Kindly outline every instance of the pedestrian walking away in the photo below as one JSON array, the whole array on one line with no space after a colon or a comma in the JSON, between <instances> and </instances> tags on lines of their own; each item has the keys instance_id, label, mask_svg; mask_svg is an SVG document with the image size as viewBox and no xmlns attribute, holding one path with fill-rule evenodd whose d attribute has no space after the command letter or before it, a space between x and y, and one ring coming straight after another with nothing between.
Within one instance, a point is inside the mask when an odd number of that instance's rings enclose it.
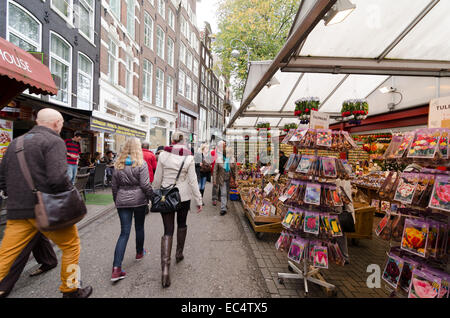
<instances>
[{"instance_id":1,"label":"pedestrian walking away","mask_svg":"<svg viewBox=\"0 0 450 318\"><path fill-rule=\"evenodd\" d=\"M149 176L150 182L153 182L154 177L154 173L156 169L157 164L156 157L153 152L149 150L150 145L149 142L144 141L142 144L142 148L143 156L144 160L147 164L149 172Z\"/></svg>"},{"instance_id":2,"label":"pedestrian walking away","mask_svg":"<svg viewBox=\"0 0 450 318\"><path fill-rule=\"evenodd\" d=\"M16 259L10 269L8 273L0 282L0 297L6 297L11 291L18 280L29 259L31 252L33 255L40 267L31 273L29 277L38 276L56 267L58 262L56 255L48 239L41 233L39 231L25 247Z\"/></svg>"},{"instance_id":3,"label":"pedestrian walking away","mask_svg":"<svg viewBox=\"0 0 450 318\"><path fill-rule=\"evenodd\" d=\"M164 235L161 239L161 256L162 278L162 287L170 287L170 277L169 273L170 269L172 244L174 231L175 213L177 214L177 236L176 259L177 263L184 259L183 253L187 232L187 216L190 208L191 200L195 202L199 213L202 209L202 198L199 190L195 168L195 161L190 151L186 148L184 135L180 132L176 132L172 134L172 147L164 147L164 151L160 153L157 167L153 184L154 189L158 189L162 187L166 188L174 184L178 173L184 162L178 181L176 182L176 186L179 190L181 201L176 212L166 213L161 213L164 226Z\"/></svg>"},{"instance_id":4,"label":"pedestrian walking away","mask_svg":"<svg viewBox=\"0 0 450 318\"><path fill-rule=\"evenodd\" d=\"M227 212L227 203L229 194L230 184L235 179L236 173L236 166L231 157L232 152L230 148L226 149L226 144L224 141L220 141L216 150L217 152L217 157L216 162L214 167L213 180L213 185L217 186L220 190L221 194L221 200L220 215L224 216Z\"/></svg>"},{"instance_id":5,"label":"pedestrian walking away","mask_svg":"<svg viewBox=\"0 0 450 318\"><path fill-rule=\"evenodd\" d=\"M116 162L112 180L112 189L113 199L118 211L121 227L121 232L115 248L111 281L115 282L126 277L126 273L122 269L122 264L131 229L133 216L135 221L136 241L136 260L141 260L147 252L144 248L144 238L145 240L144 225L146 208L153 195L152 188L150 184L149 171L143 156L140 140L136 138L132 138L127 141Z\"/></svg>"},{"instance_id":6,"label":"pedestrian walking away","mask_svg":"<svg viewBox=\"0 0 450 318\"><path fill-rule=\"evenodd\" d=\"M6 277L17 258L38 232L35 219L34 208L36 200L34 192L30 189L21 170L15 149L18 139L14 139L8 148L0 166L0 190L4 191L8 197L7 206L7 221L3 239L0 249L0 281ZM36 118L37 125L24 137L24 154L31 171L31 176L38 191L54 194L72 190L73 186L68 177L67 170L67 149L64 142L59 135L63 126L64 120L61 114L55 110L47 108L39 111ZM62 250L61 273L61 281L60 290L65 298L88 298L92 292L92 286L80 287L80 270L78 265L80 252L80 241L76 224L58 230L41 232L42 234L51 240Z\"/></svg>"},{"instance_id":7,"label":"pedestrian walking away","mask_svg":"<svg viewBox=\"0 0 450 318\"><path fill-rule=\"evenodd\" d=\"M198 182L199 188L201 194L203 199L206 183L208 180L211 181L211 158L209 155L209 146L206 144L202 144L199 150L199 152L195 154L195 165ZM203 205L204 207L204 200Z\"/></svg>"},{"instance_id":8,"label":"pedestrian walking away","mask_svg":"<svg viewBox=\"0 0 450 318\"><path fill-rule=\"evenodd\" d=\"M70 180L74 185L75 183L77 173L80 154L81 153L80 142L82 139L82 135L80 131L76 131L73 138L65 140L67 151L67 162L68 168L67 172Z\"/></svg>"}]
</instances>

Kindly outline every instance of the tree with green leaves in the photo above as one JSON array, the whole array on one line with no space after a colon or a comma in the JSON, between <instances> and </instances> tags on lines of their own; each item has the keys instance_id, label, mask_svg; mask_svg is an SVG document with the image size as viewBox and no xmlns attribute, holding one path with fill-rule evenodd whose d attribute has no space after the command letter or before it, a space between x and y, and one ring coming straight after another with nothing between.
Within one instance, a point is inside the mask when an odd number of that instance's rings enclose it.
<instances>
[{"instance_id":1,"label":"tree with green leaves","mask_svg":"<svg viewBox=\"0 0 450 318\"><path fill-rule=\"evenodd\" d=\"M296 14L301 0L220 0L217 14L219 31L213 44L214 51L220 56L221 62L220 72L228 78L236 77L237 81L233 86L234 93L237 98L241 98L242 96L247 76L247 50L243 43L250 49L250 61L273 60L284 45ZM237 58L230 55L234 48L240 51L240 56Z\"/></svg>"}]
</instances>

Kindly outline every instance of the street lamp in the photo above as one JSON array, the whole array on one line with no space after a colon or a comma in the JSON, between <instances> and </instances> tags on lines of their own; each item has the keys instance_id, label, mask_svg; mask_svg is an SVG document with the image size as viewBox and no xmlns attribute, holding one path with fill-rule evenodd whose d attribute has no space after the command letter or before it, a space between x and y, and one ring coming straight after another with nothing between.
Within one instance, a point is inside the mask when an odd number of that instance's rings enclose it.
<instances>
[{"instance_id":1,"label":"street lamp","mask_svg":"<svg viewBox=\"0 0 450 318\"><path fill-rule=\"evenodd\" d=\"M243 44L247 51L247 70L249 69L250 63L250 51L251 49L241 40L236 38L231 41L230 45L233 49L231 53L231 57L232 56L235 58L239 58L241 54L237 47L233 46L234 41L239 41Z\"/></svg>"}]
</instances>

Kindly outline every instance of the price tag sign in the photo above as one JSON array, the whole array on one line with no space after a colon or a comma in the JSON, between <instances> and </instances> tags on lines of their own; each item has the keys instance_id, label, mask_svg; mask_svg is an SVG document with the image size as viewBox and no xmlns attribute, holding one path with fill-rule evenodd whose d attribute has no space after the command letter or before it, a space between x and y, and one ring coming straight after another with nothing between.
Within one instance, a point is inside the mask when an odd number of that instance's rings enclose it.
<instances>
[{"instance_id":1,"label":"price tag sign","mask_svg":"<svg viewBox=\"0 0 450 318\"><path fill-rule=\"evenodd\" d=\"M264 189L264 191L266 195L270 194L270 193L274 188L274 186L269 182Z\"/></svg>"}]
</instances>

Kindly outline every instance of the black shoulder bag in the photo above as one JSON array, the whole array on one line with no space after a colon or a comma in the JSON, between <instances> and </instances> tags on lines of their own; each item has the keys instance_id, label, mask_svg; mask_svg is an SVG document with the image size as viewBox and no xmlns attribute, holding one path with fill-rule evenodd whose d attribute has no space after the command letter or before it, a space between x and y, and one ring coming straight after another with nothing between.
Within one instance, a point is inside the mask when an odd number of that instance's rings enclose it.
<instances>
[{"instance_id":1,"label":"black shoulder bag","mask_svg":"<svg viewBox=\"0 0 450 318\"><path fill-rule=\"evenodd\" d=\"M152 212L165 213L169 213L177 211L178 206L181 202L180 193L179 195L179 190L176 186L176 184L183 168L185 161L187 157L185 157L179 170L176 178L174 184L167 187L162 187L154 190L154 195L152 199L152 203L150 211Z\"/></svg>"},{"instance_id":2,"label":"black shoulder bag","mask_svg":"<svg viewBox=\"0 0 450 318\"><path fill-rule=\"evenodd\" d=\"M24 136L20 136L17 141L15 152L16 152L20 167L26 181L30 189L36 197L36 203L34 208L36 224L37 228L41 231L52 231L68 227L75 224L83 218L87 212L86 206L78 190L74 186L71 190L54 194L44 193L36 189L24 155Z\"/></svg>"}]
</instances>

